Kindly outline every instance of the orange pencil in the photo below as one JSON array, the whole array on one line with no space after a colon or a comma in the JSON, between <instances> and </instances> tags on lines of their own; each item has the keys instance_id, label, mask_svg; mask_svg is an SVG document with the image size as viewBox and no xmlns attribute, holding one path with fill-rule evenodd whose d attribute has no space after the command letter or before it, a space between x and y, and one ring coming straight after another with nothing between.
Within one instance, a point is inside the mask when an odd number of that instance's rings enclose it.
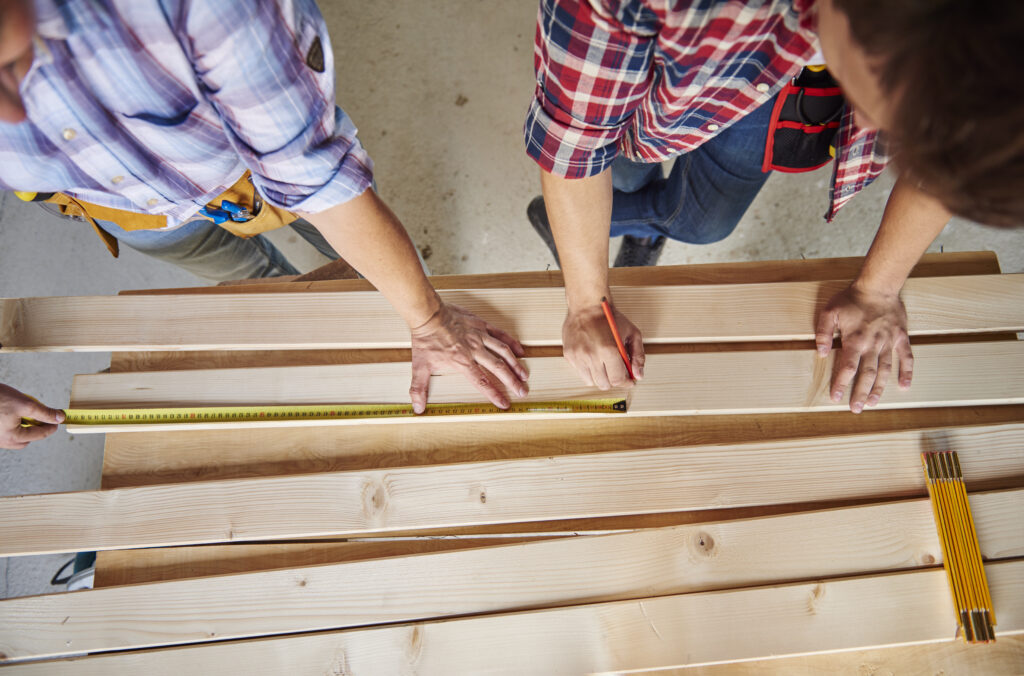
<instances>
[{"instance_id":1,"label":"orange pencil","mask_svg":"<svg viewBox=\"0 0 1024 676\"><path fill-rule=\"evenodd\" d=\"M621 357L626 367L630 379L635 381L635 377L631 367L631 363L620 335L614 320L611 307L606 298L602 297L602 308L607 320Z\"/></svg>"}]
</instances>

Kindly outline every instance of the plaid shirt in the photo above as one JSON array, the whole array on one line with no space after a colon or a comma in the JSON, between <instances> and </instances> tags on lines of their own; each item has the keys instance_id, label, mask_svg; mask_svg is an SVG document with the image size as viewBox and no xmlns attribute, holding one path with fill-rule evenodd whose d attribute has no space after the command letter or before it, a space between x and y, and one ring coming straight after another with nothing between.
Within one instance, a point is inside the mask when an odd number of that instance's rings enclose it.
<instances>
[{"instance_id":1,"label":"plaid shirt","mask_svg":"<svg viewBox=\"0 0 1024 676\"><path fill-rule=\"evenodd\" d=\"M684 9L671 9L668 0L541 0L535 43L536 92L525 125L527 152L544 170L560 176L578 179L605 171L619 152L636 161L661 162L696 148L723 129L772 99L818 49L814 26L814 0L706 0L684 3ZM856 129L850 108L845 111L836 140L836 157L827 219L831 219L843 204L880 174L887 161L874 133Z\"/></svg>"},{"instance_id":2,"label":"plaid shirt","mask_svg":"<svg viewBox=\"0 0 1024 676\"><path fill-rule=\"evenodd\" d=\"M372 163L356 138L356 128L334 102L334 65L326 26L313 0L36 0L37 24L34 61L21 87L28 120L18 124L0 123L0 186L21 191L62 192L109 207L168 216L168 226L180 224L250 169L255 183L268 202L292 210L318 212L356 196L372 183ZM319 37L323 56L318 60L314 41Z\"/></svg>"}]
</instances>

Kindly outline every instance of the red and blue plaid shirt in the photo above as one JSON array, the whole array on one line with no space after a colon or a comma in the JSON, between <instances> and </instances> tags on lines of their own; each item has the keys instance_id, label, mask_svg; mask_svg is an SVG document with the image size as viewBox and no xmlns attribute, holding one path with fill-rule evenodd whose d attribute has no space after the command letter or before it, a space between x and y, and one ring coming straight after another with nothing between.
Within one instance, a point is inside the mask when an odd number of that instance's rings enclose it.
<instances>
[{"instance_id":1,"label":"red and blue plaid shirt","mask_svg":"<svg viewBox=\"0 0 1024 676\"><path fill-rule=\"evenodd\" d=\"M37 31L33 64L20 87L28 118L19 124L0 123L0 187L35 192L63 191L87 201L119 209L166 215L170 227L186 220L250 169L256 186L269 203L295 211L319 212L361 194L372 182L372 162L358 141L352 121L335 104L334 62L326 26L314 0L35 0Z\"/></svg>"},{"instance_id":2,"label":"red and blue plaid shirt","mask_svg":"<svg viewBox=\"0 0 1024 676\"><path fill-rule=\"evenodd\" d=\"M570 178L583 178L605 171L619 152L636 161L660 162L694 149L736 121L772 99L817 51L813 0L708 0L684 3L646 0L541 0L535 43L536 91L524 129L528 154L547 172ZM869 184L884 168L887 160L875 133L856 129L851 108L845 111L836 140L836 155L828 219L858 191Z\"/></svg>"}]
</instances>

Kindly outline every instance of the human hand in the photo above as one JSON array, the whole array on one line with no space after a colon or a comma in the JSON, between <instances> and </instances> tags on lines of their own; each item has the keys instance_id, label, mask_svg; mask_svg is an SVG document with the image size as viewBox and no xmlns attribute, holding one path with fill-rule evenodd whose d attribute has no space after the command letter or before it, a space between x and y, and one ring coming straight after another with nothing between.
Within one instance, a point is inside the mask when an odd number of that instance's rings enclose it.
<instances>
[{"instance_id":1,"label":"human hand","mask_svg":"<svg viewBox=\"0 0 1024 676\"><path fill-rule=\"evenodd\" d=\"M837 366L832 379L830 396L833 402L841 401L846 389L856 377L850 399L850 411L860 413L865 406L871 407L877 404L888 381L893 365L893 350L899 359L898 384L901 389L909 388L912 380L913 358L907 330L907 317L904 305L899 295L859 289L856 282L831 299L819 314L816 324L816 342L819 356L824 357L830 353L835 330L839 331L842 345L836 359Z\"/></svg>"},{"instance_id":2,"label":"human hand","mask_svg":"<svg viewBox=\"0 0 1024 676\"><path fill-rule=\"evenodd\" d=\"M566 358L578 372L585 383L606 390L616 387L628 387L633 385L606 318L601 305L597 304L569 311L563 326L563 351ZM612 310L616 325L630 359L632 371L638 381L642 379L645 357L641 331L613 306Z\"/></svg>"},{"instance_id":3,"label":"human hand","mask_svg":"<svg viewBox=\"0 0 1024 676\"><path fill-rule=\"evenodd\" d=\"M509 334L489 324L475 315L457 306L442 303L438 311L424 324L412 330L412 379L410 395L415 413L423 413L427 402L430 376L434 373L454 369L463 373L492 403L500 408L508 408L511 402L495 381L500 381L509 391L520 397L526 396L528 374L518 359L525 354L522 345Z\"/></svg>"},{"instance_id":4,"label":"human hand","mask_svg":"<svg viewBox=\"0 0 1024 676\"><path fill-rule=\"evenodd\" d=\"M15 450L25 448L30 442L43 439L51 435L57 428L57 424L64 421L65 416L63 411L47 407L27 395L5 385L0 385L0 448ZM21 418L31 418L42 424L29 427L21 427Z\"/></svg>"}]
</instances>

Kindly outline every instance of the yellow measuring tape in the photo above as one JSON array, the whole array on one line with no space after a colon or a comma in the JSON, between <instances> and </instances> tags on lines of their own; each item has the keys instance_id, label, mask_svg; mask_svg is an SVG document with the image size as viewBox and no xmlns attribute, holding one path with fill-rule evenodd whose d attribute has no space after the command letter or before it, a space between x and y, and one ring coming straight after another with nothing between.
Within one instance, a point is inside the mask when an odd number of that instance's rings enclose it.
<instances>
[{"instance_id":1,"label":"yellow measuring tape","mask_svg":"<svg viewBox=\"0 0 1024 676\"><path fill-rule=\"evenodd\" d=\"M509 413L626 413L626 399L611 399L514 402L504 410L490 404L470 403L428 404L424 413L418 416L413 412L411 404L340 404L306 405L205 407L153 408L65 409L65 424L88 425L133 425L142 424L291 421L296 420L322 420L433 416L475 415ZM23 425L39 424L34 421L23 419Z\"/></svg>"}]
</instances>

